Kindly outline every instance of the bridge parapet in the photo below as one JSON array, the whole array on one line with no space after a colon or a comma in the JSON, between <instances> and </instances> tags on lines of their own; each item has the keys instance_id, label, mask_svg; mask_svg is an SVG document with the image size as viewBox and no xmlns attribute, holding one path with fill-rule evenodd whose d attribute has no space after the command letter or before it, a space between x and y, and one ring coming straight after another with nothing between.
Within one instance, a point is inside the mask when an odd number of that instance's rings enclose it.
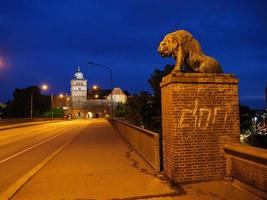
<instances>
[{"instance_id":1,"label":"bridge parapet","mask_svg":"<svg viewBox=\"0 0 267 200\"><path fill-rule=\"evenodd\" d=\"M144 160L153 167L155 171L160 171L160 165L159 134L139 127L130 124L117 119L113 119L109 118L108 119L118 133L144 158Z\"/></svg>"},{"instance_id":2,"label":"bridge parapet","mask_svg":"<svg viewBox=\"0 0 267 200\"><path fill-rule=\"evenodd\" d=\"M265 149L258 148L245 145L232 143L224 144L224 150L226 155L227 165L227 176L234 178L235 183L251 192L255 193L265 199L267 199L267 150Z\"/></svg>"}]
</instances>

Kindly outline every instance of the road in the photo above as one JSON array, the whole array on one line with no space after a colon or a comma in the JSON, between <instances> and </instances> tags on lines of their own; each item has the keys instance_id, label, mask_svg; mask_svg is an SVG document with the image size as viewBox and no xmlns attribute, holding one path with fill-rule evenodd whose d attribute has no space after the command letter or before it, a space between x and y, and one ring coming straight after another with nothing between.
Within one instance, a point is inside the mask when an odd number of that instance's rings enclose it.
<instances>
[{"instance_id":1,"label":"road","mask_svg":"<svg viewBox=\"0 0 267 200\"><path fill-rule=\"evenodd\" d=\"M67 121L43 124L31 126L16 128L9 129L0 131L0 194L7 190L9 188L17 181L41 162L66 143L70 141L76 137L83 130L87 128L91 122L84 120L77 120L75 121Z\"/></svg>"}]
</instances>

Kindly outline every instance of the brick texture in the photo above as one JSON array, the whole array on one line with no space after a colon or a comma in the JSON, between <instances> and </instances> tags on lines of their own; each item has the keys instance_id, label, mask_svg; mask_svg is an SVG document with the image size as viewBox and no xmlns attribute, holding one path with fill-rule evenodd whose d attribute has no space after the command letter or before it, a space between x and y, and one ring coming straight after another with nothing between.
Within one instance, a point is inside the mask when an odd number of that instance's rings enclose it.
<instances>
[{"instance_id":1,"label":"brick texture","mask_svg":"<svg viewBox=\"0 0 267 200\"><path fill-rule=\"evenodd\" d=\"M177 73L168 75L162 79L161 87L162 95L162 114L163 136L163 151L164 173L170 178L179 183L219 179L224 177L226 173L226 162L223 150L223 143L228 142L240 143L239 137L240 133L239 122L238 89L237 85L238 81L233 75L227 74L184 73Z\"/></svg>"}]
</instances>

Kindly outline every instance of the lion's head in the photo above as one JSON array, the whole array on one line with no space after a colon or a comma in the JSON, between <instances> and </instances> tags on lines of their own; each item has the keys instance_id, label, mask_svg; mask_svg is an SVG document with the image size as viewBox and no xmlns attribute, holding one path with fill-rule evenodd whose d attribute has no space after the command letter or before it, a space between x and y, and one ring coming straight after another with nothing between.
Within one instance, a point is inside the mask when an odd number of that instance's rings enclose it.
<instances>
[{"instance_id":1,"label":"lion's head","mask_svg":"<svg viewBox=\"0 0 267 200\"><path fill-rule=\"evenodd\" d=\"M162 41L159 46L158 51L162 57L175 57L179 46L185 46L188 41L191 40L192 40L193 36L188 32L184 30L178 30L178 31L171 33L167 34Z\"/></svg>"}]
</instances>

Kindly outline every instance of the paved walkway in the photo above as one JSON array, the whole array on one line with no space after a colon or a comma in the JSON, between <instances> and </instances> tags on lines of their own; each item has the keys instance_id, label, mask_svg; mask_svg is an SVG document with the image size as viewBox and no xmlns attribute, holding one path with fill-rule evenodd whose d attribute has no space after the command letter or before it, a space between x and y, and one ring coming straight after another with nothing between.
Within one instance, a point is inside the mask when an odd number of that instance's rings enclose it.
<instances>
[{"instance_id":1,"label":"paved walkway","mask_svg":"<svg viewBox=\"0 0 267 200\"><path fill-rule=\"evenodd\" d=\"M27 200L30 199L38 200L63 199L155 199L203 199L207 200L212 199L218 199L222 200L226 199L255 200L259 198L228 183L220 182L213 182L180 186L173 186L163 178L159 178L154 175L153 171L136 152L117 135L105 120L98 119L85 130L71 143L43 168L20 190L16 194L13 199Z\"/></svg>"}]
</instances>

